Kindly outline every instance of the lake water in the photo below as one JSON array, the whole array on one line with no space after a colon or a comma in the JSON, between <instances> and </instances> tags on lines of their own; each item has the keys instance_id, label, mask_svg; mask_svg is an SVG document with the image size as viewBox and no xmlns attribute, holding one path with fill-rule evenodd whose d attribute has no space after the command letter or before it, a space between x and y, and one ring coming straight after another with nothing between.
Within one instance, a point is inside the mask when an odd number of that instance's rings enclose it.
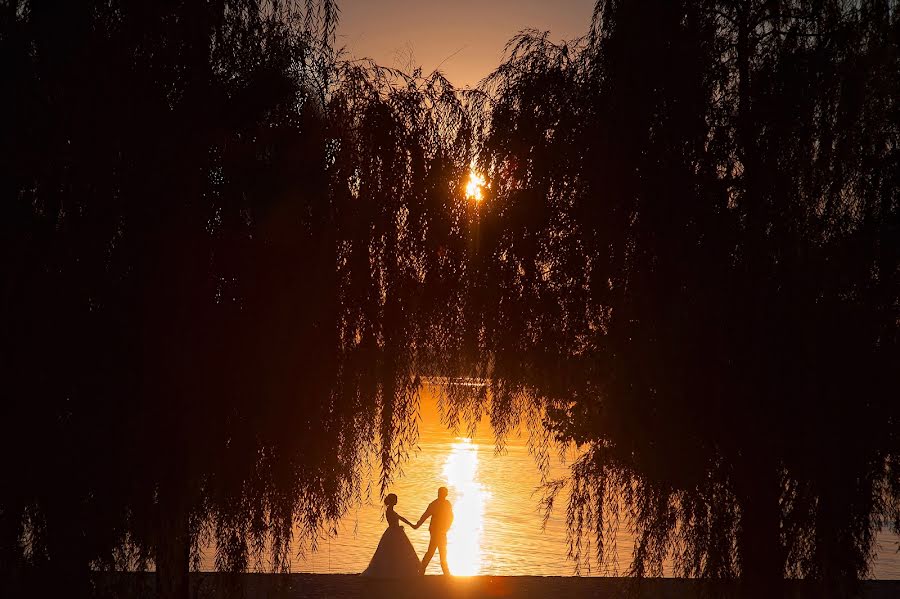
<instances>
[{"instance_id":1,"label":"lake water","mask_svg":"<svg viewBox=\"0 0 900 599\"><path fill-rule=\"evenodd\" d=\"M404 467L404 473L389 490L400 498L395 510L414 523L436 495L437 487L448 486L456 518L447 539L450 570L457 575L575 575L575 566L567 557L565 521L565 498L561 498L545 528L539 501L540 473L522 438L512 439L501 454L496 454L491 431L485 426L480 426L475 437L469 439L450 432L441 424L434 399L425 392L422 399L419 450ZM335 573L358 573L365 569L385 528L381 499L376 497L344 517L336 537L321 541L318 551L292 560L292 572ZM879 546L873 572L875 578L900 579L900 562L895 535L885 532L879 536ZM581 571L582 575L622 574L627 570L633 546L630 536L623 531L617 541L617 560L613 571ZM419 530L405 529L419 556L424 555L429 539L426 523ZM436 555L429 567L428 574L440 574L440 567ZM553 469L561 475L567 471L564 465L555 465Z\"/></svg>"}]
</instances>

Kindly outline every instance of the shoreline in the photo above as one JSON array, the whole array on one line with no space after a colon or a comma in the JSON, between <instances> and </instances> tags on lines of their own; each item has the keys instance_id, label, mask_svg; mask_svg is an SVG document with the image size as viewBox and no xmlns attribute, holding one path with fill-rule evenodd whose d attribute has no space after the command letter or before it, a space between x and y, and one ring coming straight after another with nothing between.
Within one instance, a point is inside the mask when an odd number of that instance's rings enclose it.
<instances>
[{"instance_id":1,"label":"shoreline","mask_svg":"<svg viewBox=\"0 0 900 599\"><path fill-rule=\"evenodd\" d=\"M191 574L192 597L199 599L237 597L244 599L284 599L301 597L315 599L412 599L416 598L441 599L470 599L491 598L526 599L579 597L650 597L664 599L679 599L691 597L736 597L740 588L732 581L721 583L679 578L655 578L639 579L620 577L509 576L444 577L439 575L427 576L410 580L380 580L364 578L356 574L286 574L252 573L235 574L198 572ZM785 597L795 598L832 597L857 597L867 599L886 599L900 597L900 580L866 580L860 582L855 592L849 590L827 589L812 581L788 580L785 584ZM155 575L152 571L132 573L96 573L94 580L96 589L102 597L155 597Z\"/></svg>"}]
</instances>

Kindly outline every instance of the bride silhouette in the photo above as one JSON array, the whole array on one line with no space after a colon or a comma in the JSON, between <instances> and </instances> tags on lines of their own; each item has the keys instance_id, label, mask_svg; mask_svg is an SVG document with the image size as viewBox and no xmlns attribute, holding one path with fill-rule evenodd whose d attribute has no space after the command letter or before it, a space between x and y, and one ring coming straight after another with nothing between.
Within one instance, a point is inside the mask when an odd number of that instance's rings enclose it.
<instances>
[{"instance_id":1,"label":"bride silhouette","mask_svg":"<svg viewBox=\"0 0 900 599\"><path fill-rule=\"evenodd\" d=\"M385 578L413 577L419 575L420 563L414 548L399 523L401 521L414 528L414 525L393 510L398 501L397 495L392 493L385 497L384 502L386 506L385 515L388 525L380 541L367 569L363 572L362 576Z\"/></svg>"}]
</instances>

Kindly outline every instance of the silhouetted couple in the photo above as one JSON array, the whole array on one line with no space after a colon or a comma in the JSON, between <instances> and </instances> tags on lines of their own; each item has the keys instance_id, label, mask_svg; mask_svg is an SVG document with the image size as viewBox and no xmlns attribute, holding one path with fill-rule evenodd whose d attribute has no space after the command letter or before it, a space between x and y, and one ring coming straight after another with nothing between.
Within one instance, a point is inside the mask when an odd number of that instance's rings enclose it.
<instances>
[{"instance_id":1,"label":"silhouetted couple","mask_svg":"<svg viewBox=\"0 0 900 599\"><path fill-rule=\"evenodd\" d=\"M451 503L446 499L448 492L445 487L439 487L438 498L431 503L415 525L394 511L399 498L394 494L389 494L384 500L386 507L385 516L388 524L368 567L361 575L382 578L396 578L423 575L436 550L439 552L442 571L446 575L450 574L447 562L447 533L453 521L453 513ZM430 538L429 546L420 564L414 548L399 523L401 521L417 530L428 518L432 519L429 526Z\"/></svg>"}]
</instances>

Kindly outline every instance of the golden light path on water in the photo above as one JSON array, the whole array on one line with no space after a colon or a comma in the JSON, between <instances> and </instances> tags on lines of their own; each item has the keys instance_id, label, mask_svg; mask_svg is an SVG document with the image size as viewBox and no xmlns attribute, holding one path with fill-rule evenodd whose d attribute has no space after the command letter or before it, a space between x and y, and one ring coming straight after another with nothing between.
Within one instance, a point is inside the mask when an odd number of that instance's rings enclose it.
<instances>
[{"instance_id":1,"label":"golden light path on water","mask_svg":"<svg viewBox=\"0 0 900 599\"><path fill-rule=\"evenodd\" d=\"M478 574L482 563L482 540L484 529L485 506L492 495L478 479L478 468L479 464L477 447L467 438L459 438L452 446L444 464L443 472L451 495L454 499L454 522L448 534L448 563L453 574L466 576Z\"/></svg>"},{"instance_id":2,"label":"golden light path on water","mask_svg":"<svg viewBox=\"0 0 900 599\"><path fill-rule=\"evenodd\" d=\"M572 576L575 564L567 559L566 514L567 494L558 497L554 511L545 527L539 503L541 474L522 436L511 433L502 451L496 451L494 435L488 419L484 418L470 436L460 437L460 430L449 430L442 420L437 398L426 388L421 401L418 446L386 492L398 494L397 512L415 523L437 495L438 486L447 486L455 517L448 535L448 561L452 574L460 576L483 575L529 575ZM291 572L359 573L366 569L386 529L385 509L376 471L368 483L372 493L351 509L337 525L335 534L320 538L317 551L298 552L296 546L292 549ZM878 545L873 574L876 578L900 579L900 555L897 551L897 537L885 530L878 533ZM634 550L634 542L630 532L623 525L616 539L615 568L610 571L603 568L582 569L581 574L600 575L621 575L626 572ZM404 530L420 560L426 552L430 538L428 521L417 530L405 525ZM215 570L215 546L203 547L201 570ZM552 460L550 478L555 480L568 474L570 460L564 464ZM428 575L440 575L439 556L435 555L428 568ZM302 531L298 527L295 538L300 538ZM666 575L673 575L667 564Z\"/></svg>"}]
</instances>

